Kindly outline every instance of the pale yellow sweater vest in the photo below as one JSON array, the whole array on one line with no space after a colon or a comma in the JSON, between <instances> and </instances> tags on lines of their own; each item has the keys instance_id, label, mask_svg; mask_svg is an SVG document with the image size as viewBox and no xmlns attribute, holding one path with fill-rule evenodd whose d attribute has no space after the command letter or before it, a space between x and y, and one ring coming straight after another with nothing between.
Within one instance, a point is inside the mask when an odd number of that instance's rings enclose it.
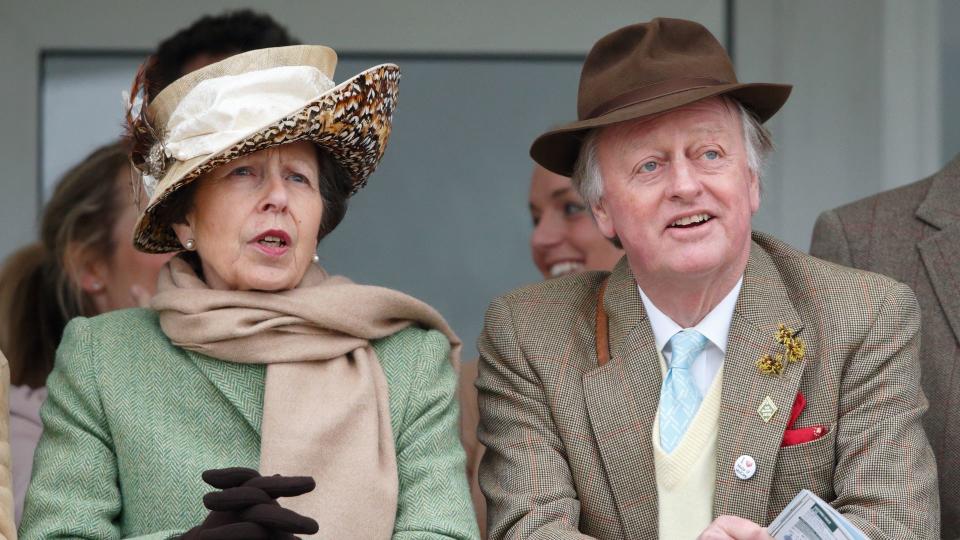
<instances>
[{"instance_id":1,"label":"pale yellow sweater vest","mask_svg":"<svg viewBox=\"0 0 960 540\"><path fill-rule=\"evenodd\" d=\"M693 540L712 522L712 512L715 489L717 441L722 387L723 367L717 373L693 420L677 446L672 453L666 454L660 446L659 414L654 418L653 439L655 470L658 492L659 522L659 539L664 540Z\"/></svg>"}]
</instances>

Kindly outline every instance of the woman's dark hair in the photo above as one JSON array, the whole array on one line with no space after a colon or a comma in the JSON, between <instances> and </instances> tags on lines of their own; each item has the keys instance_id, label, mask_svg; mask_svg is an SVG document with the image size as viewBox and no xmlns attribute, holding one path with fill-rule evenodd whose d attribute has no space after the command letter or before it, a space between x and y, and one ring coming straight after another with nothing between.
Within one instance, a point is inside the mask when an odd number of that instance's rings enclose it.
<instances>
[{"instance_id":1,"label":"woman's dark hair","mask_svg":"<svg viewBox=\"0 0 960 540\"><path fill-rule=\"evenodd\" d=\"M124 190L118 189L117 177L122 168L128 164L127 149L119 142L97 149L63 176L43 211L40 227L40 240L17 251L8 258L0 272L0 344L10 363L12 384L42 387L53 367L55 353L67 321L77 316L91 316L97 314L93 302L70 277L68 264L88 257L109 258L116 249L111 232L126 200Z\"/></svg>"},{"instance_id":2,"label":"woman's dark hair","mask_svg":"<svg viewBox=\"0 0 960 540\"><path fill-rule=\"evenodd\" d=\"M146 90L148 102L168 85L185 74L184 67L190 60L202 55L219 56L230 55L257 49L300 44L287 30L268 15L244 9L213 16L206 15L159 44L146 74L150 83Z\"/></svg>"},{"instance_id":3,"label":"woman's dark hair","mask_svg":"<svg viewBox=\"0 0 960 540\"><path fill-rule=\"evenodd\" d=\"M319 189L324 205L318 237L318 242L338 226L344 217L347 209L352 186L352 181L341 166L339 166L329 153L319 147L316 147L317 156L320 174L319 183Z\"/></svg>"}]
</instances>

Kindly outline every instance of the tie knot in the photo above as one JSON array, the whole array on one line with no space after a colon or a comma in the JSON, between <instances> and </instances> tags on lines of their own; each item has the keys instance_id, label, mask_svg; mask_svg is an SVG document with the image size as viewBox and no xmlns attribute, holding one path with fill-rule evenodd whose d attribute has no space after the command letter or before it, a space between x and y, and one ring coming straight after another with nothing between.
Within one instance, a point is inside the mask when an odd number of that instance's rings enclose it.
<instances>
[{"instance_id":1,"label":"tie knot","mask_svg":"<svg viewBox=\"0 0 960 540\"><path fill-rule=\"evenodd\" d=\"M675 334L670 338L669 342L671 346L671 356L670 367L675 368L688 369L696 358L705 348L708 342L707 338L694 329L685 329Z\"/></svg>"}]
</instances>

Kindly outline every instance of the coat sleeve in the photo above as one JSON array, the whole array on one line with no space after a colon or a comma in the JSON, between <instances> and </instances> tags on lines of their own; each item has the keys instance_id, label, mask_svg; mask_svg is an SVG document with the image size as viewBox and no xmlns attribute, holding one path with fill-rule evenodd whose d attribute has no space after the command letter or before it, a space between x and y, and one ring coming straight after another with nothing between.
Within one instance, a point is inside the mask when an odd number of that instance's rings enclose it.
<instances>
[{"instance_id":1,"label":"coat sleeve","mask_svg":"<svg viewBox=\"0 0 960 540\"><path fill-rule=\"evenodd\" d=\"M843 225L835 209L821 213L815 224L811 242L810 254L816 257L845 266L853 266L853 262L849 246Z\"/></svg>"},{"instance_id":2,"label":"coat sleeve","mask_svg":"<svg viewBox=\"0 0 960 540\"><path fill-rule=\"evenodd\" d=\"M449 359L450 344L443 335L435 331L416 333L421 337L418 341L414 377L403 413L401 426L395 435L399 481L398 507L393 536L394 540L478 539L479 535L465 475L465 455L459 439L459 412L457 400L457 374Z\"/></svg>"},{"instance_id":3,"label":"coat sleeve","mask_svg":"<svg viewBox=\"0 0 960 540\"><path fill-rule=\"evenodd\" d=\"M2 352L0 352L0 402L4 408L0 416L0 540L13 540L17 537L14 525L14 506L11 476L11 454L9 442L9 417L8 410L9 368L7 361Z\"/></svg>"},{"instance_id":4,"label":"coat sleeve","mask_svg":"<svg viewBox=\"0 0 960 540\"><path fill-rule=\"evenodd\" d=\"M578 531L580 507L569 466L541 384L537 375L528 362L519 344L510 308L505 300L497 299L490 306L479 342L481 356L478 381L480 416L479 439L487 448L480 466L480 485L487 499L487 520L489 536L492 540L539 538L564 539L589 539Z\"/></svg>"},{"instance_id":5,"label":"coat sleeve","mask_svg":"<svg viewBox=\"0 0 960 540\"><path fill-rule=\"evenodd\" d=\"M54 370L48 378L48 397L40 411L44 429L35 454L31 483L28 490L20 533L21 540L60 538L110 540L122 538L118 522L122 507L121 495L118 486L117 462L109 426L101 404L96 371L96 354L87 320L79 317L68 324L58 350ZM159 531L139 539L159 540L174 537L177 531Z\"/></svg>"},{"instance_id":6,"label":"coat sleeve","mask_svg":"<svg viewBox=\"0 0 960 540\"><path fill-rule=\"evenodd\" d=\"M935 458L921 424L921 419L928 405L920 386L919 341L920 311L914 295L905 285L896 283L882 300L871 328L847 365L841 381L834 484L836 508L873 539L939 539L939 504Z\"/></svg>"}]
</instances>

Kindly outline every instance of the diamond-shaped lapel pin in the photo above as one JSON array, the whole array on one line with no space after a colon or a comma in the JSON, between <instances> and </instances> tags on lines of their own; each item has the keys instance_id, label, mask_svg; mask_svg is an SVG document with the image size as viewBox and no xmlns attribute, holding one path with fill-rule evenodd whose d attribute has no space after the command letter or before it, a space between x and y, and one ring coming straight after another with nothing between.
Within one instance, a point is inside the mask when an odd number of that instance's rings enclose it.
<instances>
[{"instance_id":1,"label":"diamond-shaped lapel pin","mask_svg":"<svg viewBox=\"0 0 960 540\"><path fill-rule=\"evenodd\" d=\"M766 396L758 408L757 411L762 420L767 424L778 411L778 408L770 396Z\"/></svg>"}]
</instances>

